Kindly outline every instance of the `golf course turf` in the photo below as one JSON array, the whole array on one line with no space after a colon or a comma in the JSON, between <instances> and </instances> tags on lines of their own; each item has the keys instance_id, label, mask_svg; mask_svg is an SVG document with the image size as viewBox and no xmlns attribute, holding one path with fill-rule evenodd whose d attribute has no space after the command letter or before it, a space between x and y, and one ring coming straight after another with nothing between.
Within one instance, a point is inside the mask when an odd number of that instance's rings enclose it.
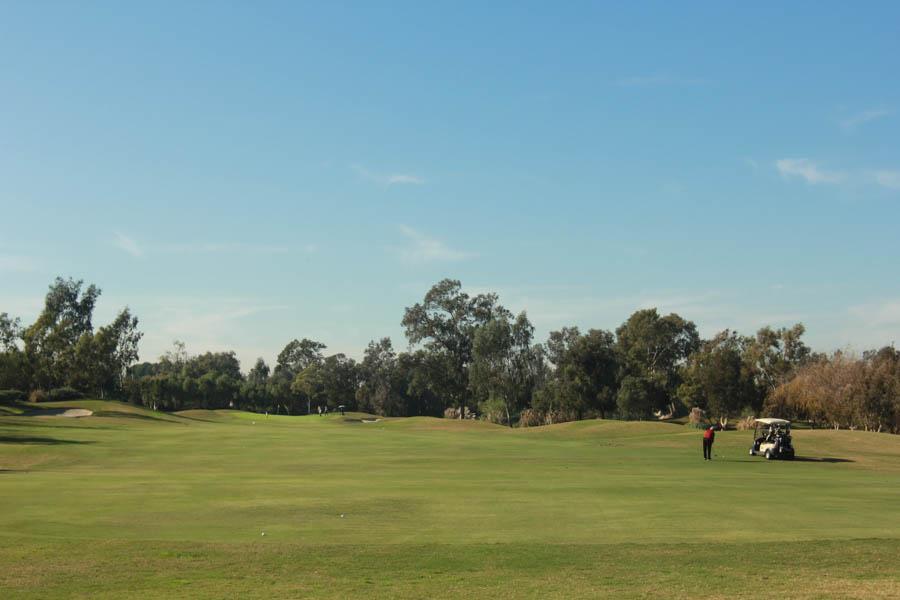
<instances>
[{"instance_id":1,"label":"golf course turf","mask_svg":"<svg viewBox=\"0 0 900 600\"><path fill-rule=\"evenodd\" d=\"M74 401L37 408L84 408L95 414L78 418L43 416L22 407L0 408L0 595L4 598L118 598L129 597L232 598L484 598L698 598L779 596L793 598L892 598L900 595L900 436L853 431L794 431L797 461L783 462L748 456L751 432L728 431L717 434L713 462L702 461L701 431L677 424L591 421L515 430L479 422L417 418L363 422L360 414L290 417L227 411L156 412L117 402Z\"/></svg>"}]
</instances>

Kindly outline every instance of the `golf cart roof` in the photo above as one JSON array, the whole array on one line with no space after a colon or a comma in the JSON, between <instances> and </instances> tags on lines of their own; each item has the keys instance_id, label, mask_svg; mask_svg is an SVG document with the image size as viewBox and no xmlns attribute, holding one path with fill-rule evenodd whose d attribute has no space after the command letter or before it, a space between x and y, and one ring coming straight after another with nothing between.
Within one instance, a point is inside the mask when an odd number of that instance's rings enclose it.
<instances>
[{"instance_id":1,"label":"golf cart roof","mask_svg":"<svg viewBox=\"0 0 900 600\"><path fill-rule=\"evenodd\" d=\"M756 423L761 423L767 425L778 425L785 426L790 425L791 422L787 420L776 418L755 418Z\"/></svg>"}]
</instances>

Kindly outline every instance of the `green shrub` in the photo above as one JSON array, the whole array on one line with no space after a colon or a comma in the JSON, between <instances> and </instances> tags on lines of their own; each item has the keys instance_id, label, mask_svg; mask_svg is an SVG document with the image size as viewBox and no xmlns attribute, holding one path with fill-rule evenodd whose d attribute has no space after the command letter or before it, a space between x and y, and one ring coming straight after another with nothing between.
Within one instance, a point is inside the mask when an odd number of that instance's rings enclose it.
<instances>
[{"instance_id":1,"label":"green shrub","mask_svg":"<svg viewBox=\"0 0 900 600\"><path fill-rule=\"evenodd\" d=\"M495 424L499 424L503 425L507 424L506 413L506 407L504 403L501 399L491 396L486 400L478 403L479 418Z\"/></svg>"},{"instance_id":2,"label":"green shrub","mask_svg":"<svg viewBox=\"0 0 900 600\"><path fill-rule=\"evenodd\" d=\"M70 387L63 387L52 389L49 394L49 401L63 401L67 400L80 399L84 398L84 394Z\"/></svg>"},{"instance_id":3,"label":"green shrub","mask_svg":"<svg viewBox=\"0 0 900 600\"><path fill-rule=\"evenodd\" d=\"M26 392L19 390L10 389L6 390L0 390L0 404L9 404L17 402L21 402L27 400L28 396Z\"/></svg>"}]
</instances>

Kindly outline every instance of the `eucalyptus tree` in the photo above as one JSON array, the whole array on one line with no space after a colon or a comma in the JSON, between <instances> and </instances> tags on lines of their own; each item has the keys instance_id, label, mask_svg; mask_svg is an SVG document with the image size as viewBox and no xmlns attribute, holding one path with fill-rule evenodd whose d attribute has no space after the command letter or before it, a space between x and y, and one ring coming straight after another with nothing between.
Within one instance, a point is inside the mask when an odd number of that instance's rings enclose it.
<instances>
[{"instance_id":1,"label":"eucalyptus tree","mask_svg":"<svg viewBox=\"0 0 900 600\"><path fill-rule=\"evenodd\" d=\"M4 311L0 316L0 389L16 389L24 391L29 387L31 378L29 365L21 349L20 344L24 330L19 317L12 318Z\"/></svg>"},{"instance_id":2,"label":"eucalyptus tree","mask_svg":"<svg viewBox=\"0 0 900 600\"><path fill-rule=\"evenodd\" d=\"M359 366L359 386L356 392L357 402L361 410L371 410L376 413L388 416L400 416L404 389L400 389L397 383L397 356L393 349L391 338L385 337L378 341L371 340L364 352L363 359Z\"/></svg>"},{"instance_id":3,"label":"eucalyptus tree","mask_svg":"<svg viewBox=\"0 0 900 600\"><path fill-rule=\"evenodd\" d=\"M659 315L656 308L639 310L632 314L626 322L616 329L616 346L621 362L620 374L623 384L625 376L645 381L641 384L630 383L626 391L633 398L642 398L651 410L662 409L664 404L669 404L669 410L674 411L674 398L681 382L679 370L690 355L700 347L700 340L695 324L673 313L663 317ZM628 405L634 407L634 402L629 400Z\"/></svg>"},{"instance_id":4,"label":"eucalyptus tree","mask_svg":"<svg viewBox=\"0 0 900 600\"><path fill-rule=\"evenodd\" d=\"M83 280L64 279L57 277L46 295L44 308L36 322L23 332L24 351L28 360L34 367L35 387L47 389L64 385L71 373L75 357L75 348L79 338L84 334L92 332L92 316L94 307L101 290L92 284L82 290Z\"/></svg>"},{"instance_id":5,"label":"eucalyptus tree","mask_svg":"<svg viewBox=\"0 0 900 600\"><path fill-rule=\"evenodd\" d=\"M736 331L724 330L718 334L711 340L703 343L700 349L689 357L682 370L683 382L679 388L679 398L688 407L698 407L705 410L723 426L727 425L728 419L747 407L757 411L761 409L764 392L756 383L752 370L747 360L747 352L753 340L739 336Z\"/></svg>"},{"instance_id":6,"label":"eucalyptus tree","mask_svg":"<svg viewBox=\"0 0 900 600\"><path fill-rule=\"evenodd\" d=\"M24 330L21 324L21 318L17 317L13 319L5 311L0 314L0 352L8 352L20 350L18 345Z\"/></svg>"},{"instance_id":7,"label":"eucalyptus tree","mask_svg":"<svg viewBox=\"0 0 900 600\"><path fill-rule=\"evenodd\" d=\"M324 360L322 352L326 347L324 343L305 338L301 340L295 339L288 343L277 356L276 365L267 385L267 389L270 393L277 406L283 406L290 412L294 406L294 411L300 410L296 407L304 398L303 386L294 386L295 379L305 370L311 367L321 365ZM312 400L306 396L307 413L311 408Z\"/></svg>"},{"instance_id":8,"label":"eucalyptus tree","mask_svg":"<svg viewBox=\"0 0 900 600\"><path fill-rule=\"evenodd\" d=\"M255 385L260 385L264 386L269 376L270 369L263 358L259 357L253 367L248 373L247 377L247 381Z\"/></svg>"},{"instance_id":9,"label":"eucalyptus tree","mask_svg":"<svg viewBox=\"0 0 900 600\"><path fill-rule=\"evenodd\" d=\"M343 405L350 410L355 410L356 400L356 392L359 386L359 372L356 360L346 357L342 352L325 358L319 367L319 372L322 389L322 400L331 410Z\"/></svg>"},{"instance_id":10,"label":"eucalyptus tree","mask_svg":"<svg viewBox=\"0 0 900 600\"><path fill-rule=\"evenodd\" d=\"M616 409L616 396L618 385L619 362L613 334L605 330L592 329L573 341L561 358L559 374L571 396L578 415L581 419L585 410L596 411L603 419Z\"/></svg>"},{"instance_id":11,"label":"eucalyptus tree","mask_svg":"<svg viewBox=\"0 0 900 600\"><path fill-rule=\"evenodd\" d=\"M326 347L326 344L305 338L301 340L295 339L288 343L278 355L275 370L276 374L285 371L294 376L308 367L314 364L320 364L324 359L322 352Z\"/></svg>"},{"instance_id":12,"label":"eucalyptus tree","mask_svg":"<svg viewBox=\"0 0 900 600\"><path fill-rule=\"evenodd\" d=\"M773 393L778 386L790 380L798 367L817 362L822 357L815 354L801 339L806 329L800 322L789 328L782 328L775 330L769 327L761 328L747 350L747 359L754 371L758 383L766 388L768 394Z\"/></svg>"},{"instance_id":13,"label":"eucalyptus tree","mask_svg":"<svg viewBox=\"0 0 900 600\"><path fill-rule=\"evenodd\" d=\"M546 357L552 364L558 368L566 362L567 355L574 344L582 337L579 329L576 325L572 327L564 327L558 331L551 331L545 345L546 349Z\"/></svg>"},{"instance_id":14,"label":"eucalyptus tree","mask_svg":"<svg viewBox=\"0 0 900 600\"><path fill-rule=\"evenodd\" d=\"M497 294L479 294L473 297L461 291L461 285L458 280L444 279L427 292L423 301L405 309L402 324L410 344L422 344L428 356L426 362L429 373L428 387L450 405L459 409L460 418L464 418L464 413L470 402L469 369L473 359L473 344L476 330L495 318L510 315L508 311L499 304Z\"/></svg>"},{"instance_id":15,"label":"eucalyptus tree","mask_svg":"<svg viewBox=\"0 0 900 600\"><path fill-rule=\"evenodd\" d=\"M532 345L534 329L523 310L514 321L504 313L476 330L473 343L473 360L470 370L470 378L473 388L482 390L491 398L498 399L502 404L508 425L512 428L511 409L514 413L529 403L534 381L534 371L533 364L536 358Z\"/></svg>"},{"instance_id":16,"label":"eucalyptus tree","mask_svg":"<svg viewBox=\"0 0 900 600\"><path fill-rule=\"evenodd\" d=\"M290 389L296 396L303 395L307 401L307 414L311 414L311 408L313 401L318 405L323 393L323 380L320 365L315 363L308 366L298 373L290 385Z\"/></svg>"}]
</instances>

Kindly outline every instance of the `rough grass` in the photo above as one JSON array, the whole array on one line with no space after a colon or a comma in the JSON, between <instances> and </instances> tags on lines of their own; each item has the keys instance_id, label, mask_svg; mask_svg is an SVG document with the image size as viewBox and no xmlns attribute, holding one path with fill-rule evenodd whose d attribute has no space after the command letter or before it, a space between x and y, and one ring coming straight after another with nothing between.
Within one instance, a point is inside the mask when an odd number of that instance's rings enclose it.
<instances>
[{"instance_id":1,"label":"rough grass","mask_svg":"<svg viewBox=\"0 0 900 600\"><path fill-rule=\"evenodd\" d=\"M714 462L701 461L700 431L676 424L591 421L517 430L478 422L417 418L361 423L362 414L293 417L225 411L188 411L169 415L122 404L87 400L40 405L89 408L96 416L80 418L0 416L0 589L4 598L235 597L519 598L758 597L759 591L794 598L897 597L900 593L900 437L862 432L796 431L797 461L773 463L748 455L749 432L717 433Z\"/></svg>"}]
</instances>

